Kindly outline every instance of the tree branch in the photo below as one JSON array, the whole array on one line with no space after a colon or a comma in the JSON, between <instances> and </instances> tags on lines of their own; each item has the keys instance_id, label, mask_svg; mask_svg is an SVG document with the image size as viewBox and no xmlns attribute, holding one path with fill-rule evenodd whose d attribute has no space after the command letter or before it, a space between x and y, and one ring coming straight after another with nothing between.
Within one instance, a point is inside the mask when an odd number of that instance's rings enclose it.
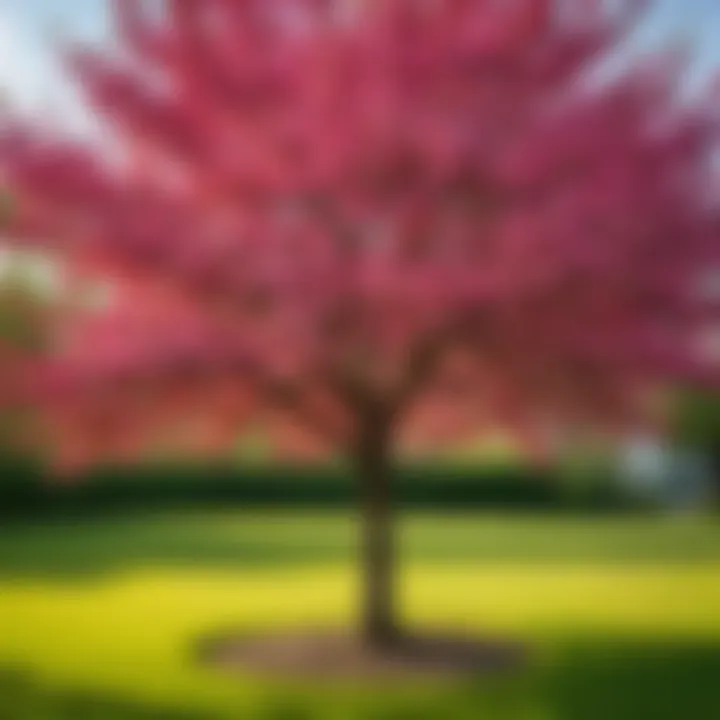
<instances>
[{"instance_id":1,"label":"tree branch","mask_svg":"<svg viewBox=\"0 0 720 720\"><path fill-rule=\"evenodd\" d=\"M252 380L258 390L279 408L294 415L304 425L322 440L328 442L334 447L344 446L347 439L342 428L330 418L306 402L303 391L299 385L272 377L256 365L247 367L242 370L252 376Z\"/></svg>"}]
</instances>

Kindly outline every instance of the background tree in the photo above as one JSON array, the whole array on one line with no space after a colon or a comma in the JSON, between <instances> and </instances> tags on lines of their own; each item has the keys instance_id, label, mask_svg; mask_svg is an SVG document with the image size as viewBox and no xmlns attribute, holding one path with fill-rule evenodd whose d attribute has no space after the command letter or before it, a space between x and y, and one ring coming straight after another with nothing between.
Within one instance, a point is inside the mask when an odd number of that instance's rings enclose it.
<instances>
[{"instance_id":1,"label":"background tree","mask_svg":"<svg viewBox=\"0 0 720 720\"><path fill-rule=\"evenodd\" d=\"M11 464L33 460L39 448L37 433L40 425L32 390L34 372L50 348L53 323L58 308L53 297L48 296L47 289L40 287L31 269L32 263L30 259L7 254L0 261L0 463ZM10 467L6 467L3 475L12 473Z\"/></svg>"},{"instance_id":2,"label":"background tree","mask_svg":"<svg viewBox=\"0 0 720 720\"><path fill-rule=\"evenodd\" d=\"M714 494L716 501L720 501L720 393L716 390L711 392L706 388L685 388L679 394L674 422L674 430L675 438L685 447L699 451L707 455L710 462L715 488Z\"/></svg>"},{"instance_id":3,"label":"background tree","mask_svg":"<svg viewBox=\"0 0 720 720\"><path fill-rule=\"evenodd\" d=\"M17 204L9 232L15 240L54 251L79 276L99 276L115 283L114 299L104 310L65 319L55 362L39 385L44 402L58 413L57 444L68 463L137 452L154 433L183 415L206 418L189 435L204 450L235 440L238 426L258 412L271 413L273 424L348 453L361 491L365 580L363 632L372 643L387 643L396 635L390 474L393 450L413 437L436 442L487 426L508 426L537 448L549 426L578 422L620 427L646 421L646 400L668 377L681 374L712 381L716 369L700 363L694 351L698 332L716 310L695 291L702 275L718 258L717 174L711 163L719 136L714 94L681 105L682 63L672 54L612 76L592 71L634 29L637 3L466 0L354 2L331 0L169 0L154 20L138 1L116 2L120 44L116 51L73 50L68 59L106 133L102 147L6 119L0 165Z\"/></svg>"}]
</instances>

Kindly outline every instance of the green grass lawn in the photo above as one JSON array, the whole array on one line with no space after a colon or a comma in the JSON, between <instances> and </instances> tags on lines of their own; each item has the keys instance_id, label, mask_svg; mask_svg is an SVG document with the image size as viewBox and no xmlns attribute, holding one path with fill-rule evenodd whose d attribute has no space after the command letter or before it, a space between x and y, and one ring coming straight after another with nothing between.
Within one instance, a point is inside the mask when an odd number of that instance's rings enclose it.
<instances>
[{"instance_id":1,"label":"green grass lawn","mask_svg":"<svg viewBox=\"0 0 720 720\"><path fill-rule=\"evenodd\" d=\"M193 653L197 640L228 628L252 632L350 625L356 613L355 530L351 516L341 513L179 512L151 515L0 527L0 675L0 720L151 718L400 718L550 720L592 720L720 717L720 521L710 518L592 518L409 514L401 520L402 603L405 620L417 626L440 627L525 640L530 651L529 668L513 676L450 684L432 683L380 688L294 684L249 675L229 676L199 666Z\"/></svg>"}]
</instances>

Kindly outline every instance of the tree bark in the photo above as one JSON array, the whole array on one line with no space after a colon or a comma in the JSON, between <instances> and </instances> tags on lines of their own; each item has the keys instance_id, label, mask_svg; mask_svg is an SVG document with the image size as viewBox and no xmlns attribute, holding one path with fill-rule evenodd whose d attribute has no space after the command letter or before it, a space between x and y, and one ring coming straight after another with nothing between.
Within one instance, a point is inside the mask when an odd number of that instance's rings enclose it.
<instances>
[{"instance_id":1,"label":"tree bark","mask_svg":"<svg viewBox=\"0 0 720 720\"><path fill-rule=\"evenodd\" d=\"M388 424L377 418L368 418L361 429L357 451L355 471L361 495L361 545L362 585L362 630L364 641L377 649L391 645L398 634L395 613L395 552L393 511L391 493L390 449Z\"/></svg>"}]
</instances>

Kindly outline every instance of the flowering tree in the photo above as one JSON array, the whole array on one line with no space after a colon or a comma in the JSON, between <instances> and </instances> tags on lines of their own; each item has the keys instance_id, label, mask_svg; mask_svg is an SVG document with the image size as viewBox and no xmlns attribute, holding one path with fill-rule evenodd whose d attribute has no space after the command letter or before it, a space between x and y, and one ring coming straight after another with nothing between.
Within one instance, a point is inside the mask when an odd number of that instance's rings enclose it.
<instances>
[{"instance_id":1,"label":"flowering tree","mask_svg":"<svg viewBox=\"0 0 720 720\"><path fill-rule=\"evenodd\" d=\"M672 374L712 378L695 351L697 334L715 310L698 289L702 274L718 257L718 193L712 160L718 137L718 116L710 93L692 104L678 102L682 65L669 55L614 75L591 71L635 26L637 4L553 0L376 0L168 0L160 17L151 17L136 0L116 2L120 44L115 52L71 51L68 58L108 138L101 148L7 119L0 149L0 167L16 202L9 234L21 244L49 248L77 277L111 280L115 297L104 309L64 317L53 372L43 380L43 398L61 413L56 434L74 462L97 455L137 453L146 440L183 417L204 418L188 435L208 451L234 438L241 423L262 411L280 433L345 451L352 462L362 494L365 581L364 632L372 642L386 642L396 634L389 474L393 449L415 438L436 441L487 425L511 427L532 443L553 423L593 422L618 426L637 421L647 396Z\"/></svg>"}]
</instances>

